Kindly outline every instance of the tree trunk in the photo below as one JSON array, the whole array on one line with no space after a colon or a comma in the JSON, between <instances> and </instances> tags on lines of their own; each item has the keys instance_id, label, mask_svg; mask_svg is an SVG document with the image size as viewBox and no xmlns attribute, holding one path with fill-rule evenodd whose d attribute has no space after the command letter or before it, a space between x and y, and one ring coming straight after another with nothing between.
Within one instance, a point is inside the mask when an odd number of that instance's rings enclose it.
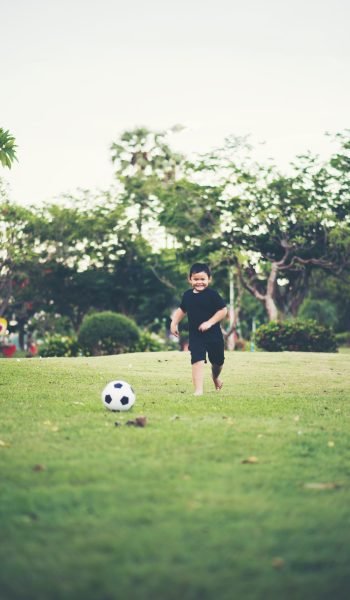
<instances>
[{"instance_id":1,"label":"tree trunk","mask_svg":"<svg viewBox=\"0 0 350 600\"><path fill-rule=\"evenodd\" d=\"M269 321L277 321L278 319L278 312L277 307L272 296L270 296L266 295L264 304L268 315Z\"/></svg>"},{"instance_id":2,"label":"tree trunk","mask_svg":"<svg viewBox=\"0 0 350 600\"><path fill-rule=\"evenodd\" d=\"M265 298L265 305L268 316L270 321L278 320L278 312L275 300L276 286L278 271L278 267L277 263L271 263L271 269L270 273L268 277Z\"/></svg>"},{"instance_id":3,"label":"tree trunk","mask_svg":"<svg viewBox=\"0 0 350 600\"><path fill-rule=\"evenodd\" d=\"M258 300L264 305L270 322L273 321L278 320L278 311L276 301L276 286L279 267L277 263L271 263L271 270L267 280L266 292L265 294L259 291L256 285L246 280L239 264L237 262L238 271L242 285L248 291Z\"/></svg>"}]
</instances>

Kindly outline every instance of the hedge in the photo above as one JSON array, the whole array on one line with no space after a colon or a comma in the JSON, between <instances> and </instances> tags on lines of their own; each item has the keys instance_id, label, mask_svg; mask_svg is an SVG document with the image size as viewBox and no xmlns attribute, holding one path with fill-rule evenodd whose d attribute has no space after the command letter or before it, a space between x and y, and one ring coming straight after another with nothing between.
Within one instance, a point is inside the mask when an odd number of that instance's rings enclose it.
<instances>
[{"instance_id":1,"label":"hedge","mask_svg":"<svg viewBox=\"0 0 350 600\"><path fill-rule=\"evenodd\" d=\"M291 351L314 352L337 352L337 343L333 332L330 327L318 324L316 321L310 320L294 320L292 321L276 322L274 321L259 327L256 332L255 340L258 347L267 351Z\"/></svg>"}]
</instances>

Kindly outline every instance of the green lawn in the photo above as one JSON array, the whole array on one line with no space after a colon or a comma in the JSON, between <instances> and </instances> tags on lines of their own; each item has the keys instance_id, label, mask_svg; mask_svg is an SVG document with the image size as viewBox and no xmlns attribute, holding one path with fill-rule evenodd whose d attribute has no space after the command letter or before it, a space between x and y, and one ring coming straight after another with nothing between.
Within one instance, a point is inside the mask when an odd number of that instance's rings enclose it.
<instances>
[{"instance_id":1,"label":"green lawn","mask_svg":"<svg viewBox=\"0 0 350 600\"><path fill-rule=\"evenodd\" d=\"M72 359L0 359L0 528L0 600L117 600L348 599L350 595L350 426L350 354L254 353L228 353L223 374L224 388L219 394L212 388L207 367L205 396L193 398L188 354L173 352ZM105 410L99 397L106 382L118 378L128 380L136 390L137 401L130 413L118 414ZM126 421L142 415L147 417L146 428L127 427Z\"/></svg>"}]
</instances>

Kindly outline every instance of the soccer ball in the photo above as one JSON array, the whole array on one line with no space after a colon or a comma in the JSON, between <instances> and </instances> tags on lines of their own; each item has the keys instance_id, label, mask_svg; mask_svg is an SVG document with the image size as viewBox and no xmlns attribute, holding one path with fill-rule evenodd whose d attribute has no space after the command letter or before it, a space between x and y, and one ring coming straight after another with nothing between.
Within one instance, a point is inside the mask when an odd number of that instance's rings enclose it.
<instances>
[{"instance_id":1,"label":"soccer ball","mask_svg":"<svg viewBox=\"0 0 350 600\"><path fill-rule=\"evenodd\" d=\"M116 380L108 383L102 392L102 402L105 407L110 410L115 412L118 411L126 411L130 409L135 402L136 398L135 394L131 386L127 382L123 381Z\"/></svg>"}]
</instances>

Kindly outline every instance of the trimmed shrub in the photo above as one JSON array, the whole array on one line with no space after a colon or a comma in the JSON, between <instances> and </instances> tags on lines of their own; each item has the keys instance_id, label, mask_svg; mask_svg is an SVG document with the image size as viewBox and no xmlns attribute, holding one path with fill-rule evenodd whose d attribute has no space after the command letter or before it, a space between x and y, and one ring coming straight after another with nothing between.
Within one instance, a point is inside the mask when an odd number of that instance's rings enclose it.
<instances>
[{"instance_id":1,"label":"trimmed shrub","mask_svg":"<svg viewBox=\"0 0 350 600\"><path fill-rule=\"evenodd\" d=\"M262 349L268 351L292 351L315 352L337 352L337 345L334 333L329 327L319 324L315 321L309 320L308 321L294 320L295 321L275 322L271 322L261 326L257 329L255 339L257 346Z\"/></svg>"},{"instance_id":2,"label":"trimmed shrub","mask_svg":"<svg viewBox=\"0 0 350 600\"><path fill-rule=\"evenodd\" d=\"M117 354L134 351L140 336L139 329L133 320L121 314L110 311L98 312L85 317L79 331L78 340L85 353L96 356L100 355Z\"/></svg>"},{"instance_id":3,"label":"trimmed shrub","mask_svg":"<svg viewBox=\"0 0 350 600\"><path fill-rule=\"evenodd\" d=\"M42 357L72 357L81 355L82 353L76 338L55 334L51 336L47 336L44 340L42 344L39 345L39 355Z\"/></svg>"}]
</instances>

